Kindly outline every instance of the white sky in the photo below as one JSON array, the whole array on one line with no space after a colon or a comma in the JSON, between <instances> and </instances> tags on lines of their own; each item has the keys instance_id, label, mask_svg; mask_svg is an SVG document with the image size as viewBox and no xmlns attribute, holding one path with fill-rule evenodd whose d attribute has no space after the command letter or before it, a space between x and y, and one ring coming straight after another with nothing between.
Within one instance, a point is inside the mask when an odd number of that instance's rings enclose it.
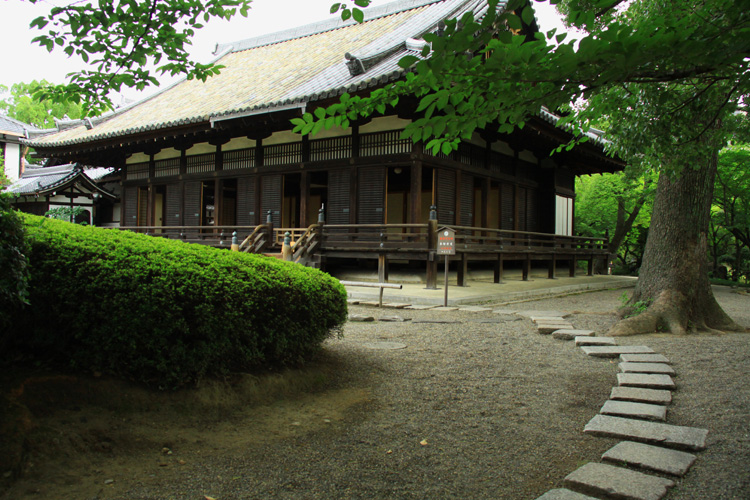
<instances>
[{"instance_id":1,"label":"white sky","mask_svg":"<svg viewBox=\"0 0 750 500\"><path fill-rule=\"evenodd\" d=\"M40 0L36 5L20 0L0 0L0 45L3 49L3 56L0 63L0 84L9 87L15 83L45 79L54 83L62 83L69 72L82 69L86 66L76 57L69 58L59 49L50 53L30 41L40 33L35 29L30 29L29 25L33 19L48 12L51 7L67 3L60 0ZM252 8L246 19L238 15L230 21L213 20L197 33L193 40L192 58L205 63L212 59L212 53L217 43L227 43L299 26L332 17L329 12L330 6L340 0L253 0ZM559 16L549 4L534 2L534 6L541 29L545 32L555 27L562 28ZM391 0L374 0L371 5L375 6L384 5ZM126 91L125 95L130 98L138 97L134 91ZM172 81L157 76L164 85Z\"/></svg>"}]
</instances>

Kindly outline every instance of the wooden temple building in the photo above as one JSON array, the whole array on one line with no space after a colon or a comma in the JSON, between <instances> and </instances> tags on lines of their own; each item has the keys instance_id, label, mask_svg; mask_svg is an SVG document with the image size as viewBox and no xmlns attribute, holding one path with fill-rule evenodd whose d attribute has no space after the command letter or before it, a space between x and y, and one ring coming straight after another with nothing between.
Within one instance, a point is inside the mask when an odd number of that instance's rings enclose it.
<instances>
[{"instance_id":1,"label":"wooden temple building","mask_svg":"<svg viewBox=\"0 0 750 500\"><path fill-rule=\"evenodd\" d=\"M469 9L481 16L488 3L476 0L403 0L366 10L363 24L336 19L217 47L217 63L226 67L208 81L183 80L142 101L98 118L59 124L59 130L29 143L41 154L61 162L114 167L121 177L121 201L115 216L122 228L226 246L235 231L247 250L266 251L291 232L297 260L318 265L334 258L384 258L434 263L434 228L448 225L458 230L458 260L497 260L502 274L502 260L550 260L552 275L557 258L591 260L605 256L604 241L574 237L574 180L576 175L617 171L624 165L604 152L602 139L596 135L570 151L549 157L550 151L571 138L569 132L556 126L557 117L544 109L521 131L504 136L490 130L478 133L451 155L434 155L399 135L415 115L417 100L403 99L397 108L353 124L350 128L327 130L309 138L292 133L290 119L336 101L342 93L367 93L405 75L397 63L404 55L421 53L424 33L435 31L442 20L460 16Z\"/></svg>"}]
</instances>

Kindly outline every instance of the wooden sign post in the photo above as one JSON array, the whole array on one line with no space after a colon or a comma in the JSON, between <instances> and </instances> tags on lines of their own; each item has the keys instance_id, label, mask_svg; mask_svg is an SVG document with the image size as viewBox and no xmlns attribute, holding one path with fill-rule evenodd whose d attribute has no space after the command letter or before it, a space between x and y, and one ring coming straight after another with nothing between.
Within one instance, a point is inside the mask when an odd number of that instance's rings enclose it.
<instances>
[{"instance_id":1,"label":"wooden sign post","mask_svg":"<svg viewBox=\"0 0 750 500\"><path fill-rule=\"evenodd\" d=\"M445 270L444 268L445 277L444 281L445 283L444 308L448 306L448 285L449 255L455 255L455 230L447 227L443 227L438 230L437 235L437 255L445 255Z\"/></svg>"}]
</instances>

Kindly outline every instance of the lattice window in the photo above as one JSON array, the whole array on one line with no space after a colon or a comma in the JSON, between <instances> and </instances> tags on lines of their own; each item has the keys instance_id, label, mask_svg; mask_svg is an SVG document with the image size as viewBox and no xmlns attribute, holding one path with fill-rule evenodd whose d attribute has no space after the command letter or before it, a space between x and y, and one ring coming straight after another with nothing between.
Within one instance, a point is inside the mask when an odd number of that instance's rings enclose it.
<instances>
[{"instance_id":1,"label":"lattice window","mask_svg":"<svg viewBox=\"0 0 750 500\"><path fill-rule=\"evenodd\" d=\"M187 156L187 168L186 172L189 174L211 172L215 170L216 166L216 153L208 153L206 154Z\"/></svg>"},{"instance_id":2,"label":"lattice window","mask_svg":"<svg viewBox=\"0 0 750 500\"><path fill-rule=\"evenodd\" d=\"M255 167L256 157L256 149L254 148L227 151L223 153L223 170L232 170L250 168Z\"/></svg>"},{"instance_id":3,"label":"lattice window","mask_svg":"<svg viewBox=\"0 0 750 500\"><path fill-rule=\"evenodd\" d=\"M295 143L291 143L281 144L264 147L263 158L264 166L274 166L295 163L300 163L302 160L302 142L297 142Z\"/></svg>"},{"instance_id":4,"label":"lattice window","mask_svg":"<svg viewBox=\"0 0 750 500\"><path fill-rule=\"evenodd\" d=\"M351 136L344 136L339 137L310 141L310 161L323 161L341 159L345 159L352 156L352 141Z\"/></svg>"},{"instance_id":5,"label":"lattice window","mask_svg":"<svg viewBox=\"0 0 750 500\"><path fill-rule=\"evenodd\" d=\"M361 135L361 147L360 156L364 157L395 154L410 153L412 149L412 141L409 139L400 139L401 130L381 132Z\"/></svg>"},{"instance_id":6,"label":"lattice window","mask_svg":"<svg viewBox=\"0 0 750 500\"><path fill-rule=\"evenodd\" d=\"M493 151L491 151L490 158L490 170L493 172L503 174L510 176L514 175L513 163L514 159L506 155Z\"/></svg>"},{"instance_id":7,"label":"lattice window","mask_svg":"<svg viewBox=\"0 0 750 500\"><path fill-rule=\"evenodd\" d=\"M127 172L126 179L128 180L149 179L149 162L144 162L142 163L136 163L127 165Z\"/></svg>"},{"instance_id":8,"label":"lattice window","mask_svg":"<svg viewBox=\"0 0 750 500\"><path fill-rule=\"evenodd\" d=\"M159 160L155 161L155 171L154 173L155 177L159 177L174 176L179 175L180 162L180 158L174 158L170 159Z\"/></svg>"},{"instance_id":9,"label":"lattice window","mask_svg":"<svg viewBox=\"0 0 750 500\"><path fill-rule=\"evenodd\" d=\"M485 149L476 145L468 143L461 143L456 154L455 155L457 160L466 165L470 165L476 167L484 167Z\"/></svg>"}]
</instances>

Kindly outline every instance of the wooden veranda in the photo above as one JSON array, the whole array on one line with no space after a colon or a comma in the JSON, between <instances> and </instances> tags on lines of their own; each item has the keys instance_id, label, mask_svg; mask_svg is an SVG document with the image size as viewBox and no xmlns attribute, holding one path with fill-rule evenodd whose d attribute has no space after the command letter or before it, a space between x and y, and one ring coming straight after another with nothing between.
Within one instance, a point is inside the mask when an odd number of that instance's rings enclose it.
<instances>
[{"instance_id":1,"label":"wooden veranda","mask_svg":"<svg viewBox=\"0 0 750 500\"><path fill-rule=\"evenodd\" d=\"M380 282L388 281L389 261L422 262L425 266L427 288L436 288L438 262L445 258L437 255L438 220L431 219L425 224L325 224L322 212L318 222L306 228L275 228L269 215L266 223L256 226L138 226L121 228L141 233L229 249L234 241L239 244L240 251L262 254L280 254L286 235L290 238L292 250L290 259L302 265L324 269L330 259L377 259ZM504 262L521 262L523 280L528 280L532 263L547 263L549 279L556 278L558 262L566 262L570 276L575 277L578 261L587 261L587 275L593 275L596 259L605 261L608 257L606 238L579 236L567 236L544 233L451 225L445 226L455 231L456 254L449 257L449 261L457 266L458 286L465 286L469 262L488 262L494 265L494 283L500 283L503 278Z\"/></svg>"}]
</instances>

